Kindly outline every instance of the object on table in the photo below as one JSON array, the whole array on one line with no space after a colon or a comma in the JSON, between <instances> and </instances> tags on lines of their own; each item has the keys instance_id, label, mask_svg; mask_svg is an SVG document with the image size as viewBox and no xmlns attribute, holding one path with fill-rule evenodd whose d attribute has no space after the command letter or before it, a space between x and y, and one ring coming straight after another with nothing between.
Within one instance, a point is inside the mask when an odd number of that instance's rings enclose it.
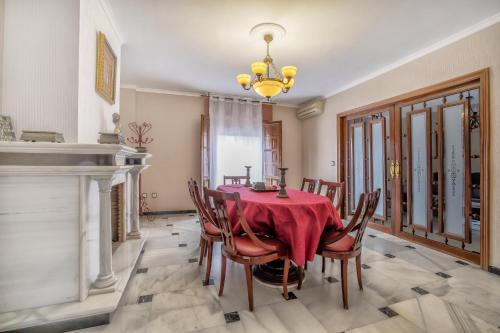
<instances>
[{"instance_id":1,"label":"object on table","mask_svg":"<svg viewBox=\"0 0 500 333\"><path fill-rule=\"evenodd\" d=\"M20 140L24 141L33 142L49 142L62 143L64 142L64 138L62 133L55 132L49 131L31 131L23 130L22 133Z\"/></svg>"},{"instance_id":2,"label":"object on table","mask_svg":"<svg viewBox=\"0 0 500 333\"><path fill-rule=\"evenodd\" d=\"M107 133L99 132L99 137L98 142L101 144L125 144L125 139L123 135L124 134L118 133L120 134L112 133Z\"/></svg>"},{"instance_id":3,"label":"object on table","mask_svg":"<svg viewBox=\"0 0 500 333\"><path fill-rule=\"evenodd\" d=\"M281 177L279 185L280 188L278 193L277 196L279 198L287 198L289 197L286 191L286 187L285 174L288 169L289 168L281 168L283 167L279 168L281 175Z\"/></svg>"},{"instance_id":4,"label":"object on table","mask_svg":"<svg viewBox=\"0 0 500 333\"><path fill-rule=\"evenodd\" d=\"M12 124L10 116L0 116L0 141L15 141L15 133L14 133Z\"/></svg>"},{"instance_id":5,"label":"object on table","mask_svg":"<svg viewBox=\"0 0 500 333\"><path fill-rule=\"evenodd\" d=\"M250 187L251 186L250 177L250 172L251 166L244 166L246 169L246 180L245 185L246 187Z\"/></svg>"},{"instance_id":6,"label":"object on table","mask_svg":"<svg viewBox=\"0 0 500 333\"><path fill-rule=\"evenodd\" d=\"M143 122L142 125L138 125L135 121L128 124L129 129L138 137L131 136L133 137L127 137L127 141L137 145L135 148L140 153L145 153L148 149L142 145L151 143L155 140L149 137L145 137L145 134L150 131L152 127L152 123Z\"/></svg>"}]
</instances>

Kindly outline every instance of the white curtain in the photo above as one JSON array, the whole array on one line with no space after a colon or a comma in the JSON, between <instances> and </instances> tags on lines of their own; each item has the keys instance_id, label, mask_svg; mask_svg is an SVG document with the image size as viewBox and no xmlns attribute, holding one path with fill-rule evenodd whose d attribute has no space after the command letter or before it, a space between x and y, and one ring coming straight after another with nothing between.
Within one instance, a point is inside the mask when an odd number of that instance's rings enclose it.
<instances>
[{"instance_id":1,"label":"white curtain","mask_svg":"<svg viewBox=\"0 0 500 333\"><path fill-rule=\"evenodd\" d=\"M223 176L242 176L246 175L246 170L243 166L252 166L250 174L251 182L262 181L262 104L248 101L244 101L236 99L232 100L221 98L210 97L209 106L210 132L210 183L212 188L216 188L219 185L223 184Z\"/></svg>"}]
</instances>

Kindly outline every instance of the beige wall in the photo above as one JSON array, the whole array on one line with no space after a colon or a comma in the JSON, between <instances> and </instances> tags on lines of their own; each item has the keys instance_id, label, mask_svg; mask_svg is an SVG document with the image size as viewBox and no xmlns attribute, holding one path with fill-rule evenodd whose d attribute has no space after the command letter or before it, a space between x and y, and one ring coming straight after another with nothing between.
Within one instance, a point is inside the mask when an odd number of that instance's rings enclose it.
<instances>
[{"instance_id":1,"label":"beige wall","mask_svg":"<svg viewBox=\"0 0 500 333\"><path fill-rule=\"evenodd\" d=\"M144 172L142 191L148 193L148 201L150 208L154 211L169 211L193 209L186 185L187 180L191 177L199 178L200 168L199 142L200 138L200 116L204 110L204 99L199 97L179 96L153 93L137 92L132 89L121 89L121 108L120 113L125 134L129 137L130 133L127 127L128 123L134 121L140 122L147 121L153 123L153 128L150 133L155 141L148 146L149 152L154 155L150 161L151 167ZM274 106L274 120L281 120L283 124L283 153L284 165L289 167L287 181L290 186L296 187L300 185L302 171L301 154L301 125L295 116L295 109L286 107ZM158 198L152 200L151 193L158 192Z\"/></svg>"},{"instance_id":2,"label":"beige wall","mask_svg":"<svg viewBox=\"0 0 500 333\"><path fill-rule=\"evenodd\" d=\"M289 168L287 172L286 179L287 185L291 187L300 188L302 177L302 138L301 123L295 116L296 109L277 105L273 106L273 120L282 120L282 150L283 166Z\"/></svg>"},{"instance_id":3,"label":"beige wall","mask_svg":"<svg viewBox=\"0 0 500 333\"><path fill-rule=\"evenodd\" d=\"M143 172L142 192L148 193L148 204L152 211L167 211L193 209L187 188L187 180L191 177L199 178L200 168L199 143L200 131L200 116L204 110L204 99L199 97L179 96L163 94L138 92L130 89L122 89L121 110L123 127L126 135L131 136L126 124L131 121L141 122L146 121L152 123L153 129L147 134L154 138L154 142L148 145L148 150L153 156L149 161L151 167ZM159 194L156 199L151 198L154 192Z\"/></svg>"},{"instance_id":4,"label":"beige wall","mask_svg":"<svg viewBox=\"0 0 500 333\"><path fill-rule=\"evenodd\" d=\"M336 115L341 112L408 92L485 68L490 68L490 118L491 122L490 171L490 248L491 256L490 264L499 267L500 263L500 205L494 205L500 198L500 131L495 130L500 124L499 106L500 105L500 23L488 28L407 64L357 86L326 99L326 112L319 117L309 119L303 122L302 130L303 134L303 170L305 176L336 178L336 167L329 167L329 161L336 160L337 153L336 126Z\"/></svg>"}]
</instances>

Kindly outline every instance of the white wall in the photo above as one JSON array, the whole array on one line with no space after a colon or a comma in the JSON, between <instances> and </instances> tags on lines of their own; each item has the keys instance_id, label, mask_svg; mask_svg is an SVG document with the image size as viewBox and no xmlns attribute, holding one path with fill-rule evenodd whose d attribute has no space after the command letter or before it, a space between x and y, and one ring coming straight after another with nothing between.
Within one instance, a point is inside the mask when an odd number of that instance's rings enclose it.
<instances>
[{"instance_id":1,"label":"white wall","mask_svg":"<svg viewBox=\"0 0 500 333\"><path fill-rule=\"evenodd\" d=\"M112 113L119 112L120 106L120 86L121 38L116 30L107 8L106 3L102 0L81 0L80 5L79 46L79 76L78 99L78 142L83 143L97 143L98 135L99 132L112 132L114 128L112 121ZM98 31L103 32L117 57L117 68L115 105L111 105L99 95L95 92L96 64L96 40Z\"/></svg>"},{"instance_id":2,"label":"white wall","mask_svg":"<svg viewBox=\"0 0 500 333\"><path fill-rule=\"evenodd\" d=\"M4 0L0 0L0 114L2 114L2 97L3 91L2 87L3 79L3 65L4 33Z\"/></svg>"},{"instance_id":3,"label":"white wall","mask_svg":"<svg viewBox=\"0 0 500 333\"><path fill-rule=\"evenodd\" d=\"M78 53L78 36L79 4L78 0L5 0L4 8L5 16L4 29L2 103L1 114L12 116L13 124L18 139L22 129L35 130L51 130L63 133L67 142L77 142Z\"/></svg>"}]
</instances>

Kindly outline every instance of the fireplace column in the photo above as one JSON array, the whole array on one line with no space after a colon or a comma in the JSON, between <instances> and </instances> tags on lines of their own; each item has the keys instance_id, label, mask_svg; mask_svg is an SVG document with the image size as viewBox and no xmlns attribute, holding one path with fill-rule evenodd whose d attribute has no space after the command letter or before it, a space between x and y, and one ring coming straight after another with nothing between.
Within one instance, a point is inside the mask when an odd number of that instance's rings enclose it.
<instances>
[{"instance_id":1,"label":"fireplace column","mask_svg":"<svg viewBox=\"0 0 500 333\"><path fill-rule=\"evenodd\" d=\"M112 238L111 215L111 191L113 175L103 175L101 176L95 176L92 178L98 182L99 191L100 213L100 225L99 248L100 261L98 277L94 283L93 287L99 289L106 288L112 286L117 280L112 269Z\"/></svg>"},{"instance_id":2,"label":"fireplace column","mask_svg":"<svg viewBox=\"0 0 500 333\"><path fill-rule=\"evenodd\" d=\"M139 182L139 177L141 172L149 166L147 165L135 165L132 169L128 170L131 177L131 206L130 210L131 226L131 230L128 234L128 238L141 238L139 213L140 203Z\"/></svg>"}]
</instances>

